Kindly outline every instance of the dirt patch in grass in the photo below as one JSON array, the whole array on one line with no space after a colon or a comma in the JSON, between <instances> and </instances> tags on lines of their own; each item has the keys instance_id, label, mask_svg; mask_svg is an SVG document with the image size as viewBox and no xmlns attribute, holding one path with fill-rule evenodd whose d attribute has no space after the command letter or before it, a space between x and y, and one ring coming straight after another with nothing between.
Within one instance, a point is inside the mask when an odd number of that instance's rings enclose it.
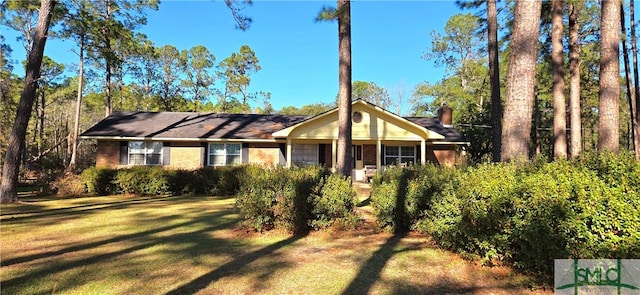
<instances>
[{"instance_id":1,"label":"dirt patch in grass","mask_svg":"<svg viewBox=\"0 0 640 295\"><path fill-rule=\"evenodd\" d=\"M438 248L428 236L416 234L397 235L381 232L369 224L356 231L345 232L335 231L313 232L306 235L292 236L285 232L252 233L237 228L238 217L233 206L234 198L206 197L138 197L110 196L55 199L40 198L0 207L1 257L0 274L2 293L11 294L189 294L280 294L284 293L335 294L440 294L445 293L498 294L549 293L544 290L529 290L530 280L506 267L482 267L455 254Z\"/></svg>"}]
</instances>

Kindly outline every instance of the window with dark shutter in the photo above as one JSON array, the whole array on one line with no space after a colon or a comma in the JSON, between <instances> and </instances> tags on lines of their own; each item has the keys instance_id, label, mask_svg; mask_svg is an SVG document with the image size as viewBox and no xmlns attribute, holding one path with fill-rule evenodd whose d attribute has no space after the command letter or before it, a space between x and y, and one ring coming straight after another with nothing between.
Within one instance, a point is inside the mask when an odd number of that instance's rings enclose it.
<instances>
[{"instance_id":1,"label":"window with dark shutter","mask_svg":"<svg viewBox=\"0 0 640 295\"><path fill-rule=\"evenodd\" d=\"M120 144L120 165L128 165L128 142L126 141L121 141Z\"/></svg>"},{"instance_id":2,"label":"window with dark shutter","mask_svg":"<svg viewBox=\"0 0 640 295\"><path fill-rule=\"evenodd\" d=\"M210 143L208 147L208 165L213 166L231 166L238 165L242 164L242 144L238 143Z\"/></svg>"},{"instance_id":3,"label":"window with dark shutter","mask_svg":"<svg viewBox=\"0 0 640 295\"><path fill-rule=\"evenodd\" d=\"M141 141L129 141L128 144L128 165L162 165L163 151L163 142Z\"/></svg>"}]
</instances>

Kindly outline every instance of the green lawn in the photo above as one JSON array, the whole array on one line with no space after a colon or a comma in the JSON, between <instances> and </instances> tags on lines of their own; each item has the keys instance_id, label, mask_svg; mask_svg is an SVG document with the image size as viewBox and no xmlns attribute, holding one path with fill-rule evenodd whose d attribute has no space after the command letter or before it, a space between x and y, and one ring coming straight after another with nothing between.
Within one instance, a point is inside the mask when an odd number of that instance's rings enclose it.
<instances>
[{"instance_id":1,"label":"green lawn","mask_svg":"<svg viewBox=\"0 0 640 295\"><path fill-rule=\"evenodd\" d=\"M400 236L377 232L369 227L353 232L313 232L305 236L293 236L283 233L252 234L236 228L238 217L233 209L234 199L219 197L148 197L110 196L73 198L30 197L17 204L2 205L0 225L1 243L0 291L4 294L232 294L254 293L363 294L465 293L498 294L531 293L526 287L529 280L505 267L481 267L450 252L438 249L427 237L415 234Z\"/></svg>"}]
</instances>

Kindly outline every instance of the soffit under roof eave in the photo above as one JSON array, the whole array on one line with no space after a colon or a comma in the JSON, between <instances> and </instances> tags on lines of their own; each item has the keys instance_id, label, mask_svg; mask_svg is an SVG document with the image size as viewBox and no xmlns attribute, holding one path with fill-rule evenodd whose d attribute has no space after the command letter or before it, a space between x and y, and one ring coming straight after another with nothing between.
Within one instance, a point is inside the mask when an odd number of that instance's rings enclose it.
<instances>
[{"instance_id":1,"label":"soffit under roof eave","mask_svg":"<svg viewBox=\"0 0 640 295\"><path fill-rule=\"evenodd\" d=\"M444 139L444 137L438 134L438 138L425 138L420 136L416 134L416 137L352 137L352 141L374 141L378 140L385 141L419 141L423 140L426 142L435 142ZM275 138L283 141L290 140L338 140L337 136L333 136L313 137L303 136L301 137L291 137L285 138L286 137L281 137Z\"/></svg>"},{"instance_id":2,"label":"soffit under roof eave","mask_svg":"<svg viewBox=\"0 0 640 295\"><path fill-rule=\"evenodd\" d=\"M421 134L415 134L421 137L425 140L441 140L446 138L442 135L438 133L428 129L421 127L422 131L424 131L424 136L419 135ZM292 127L290 127L282 130L272 134L273 138L287 139L293 130L294 129L286 130L290 128ZM329 137L326 137L322 138L314 138L317 139L336 139L338 138ZM378 137L377 137L373 137L368 139L373 140L378 139ZM293 139L302 139L304 138L295 137L290 138ZM383 138L379 139L385 140L384 136Z\"/></svg>"},{"instance_id":3,"label":"soffit under roof eave","mask_svg":"<svg viewBox=\"0 0 640 295\"><path fill-rule=\"evenodd\" d=\"M472 144L469 142L464 142L446 141L434 141L429 143L432 145L464 145L469 146Z\"/></svg>"},{"instance_id":4,"label":"soffit under roof eave","mask_svg":"<svg viewBox=\"0 0 640 295\"><path fill-rule=\"evenodd\" d=\"M441 134L431 130L424 127L422 127L426 132L427 138L425 139L430 140L439 140L446 139L444 138L446 137Z\"/></svg>"}]
</instances>

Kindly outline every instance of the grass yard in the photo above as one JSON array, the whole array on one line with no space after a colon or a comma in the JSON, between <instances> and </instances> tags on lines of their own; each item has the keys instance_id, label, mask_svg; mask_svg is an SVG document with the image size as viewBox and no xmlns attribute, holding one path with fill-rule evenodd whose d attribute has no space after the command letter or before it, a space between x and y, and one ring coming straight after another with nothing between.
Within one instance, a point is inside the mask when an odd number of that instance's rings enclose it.
<instances>
[{"instance_id":1,"label":"grass yard","mask_svg":"<svg viewBox=\"0 0 640 295\"><path fill-rule=\"evenodd\" d=\"M530 291L527 287L529 280L505 267L482 267L462 259L456 254L439 249L425 236L414 234L399 236L376 231L369 226L354 232L313 232L305 236L291 236L285 233L251 234L235 228L239 218L234 211L234 197L150 197L110 196L105 197L56 198L52 197L27 197L17 204L2 205L0 225L1 243L0 291L4 294L242 294L248 293L287 294L410 294L421 293L432 294L455 293L491 294L550 293L542 290Z\"/></svg>"}]
</instances>

